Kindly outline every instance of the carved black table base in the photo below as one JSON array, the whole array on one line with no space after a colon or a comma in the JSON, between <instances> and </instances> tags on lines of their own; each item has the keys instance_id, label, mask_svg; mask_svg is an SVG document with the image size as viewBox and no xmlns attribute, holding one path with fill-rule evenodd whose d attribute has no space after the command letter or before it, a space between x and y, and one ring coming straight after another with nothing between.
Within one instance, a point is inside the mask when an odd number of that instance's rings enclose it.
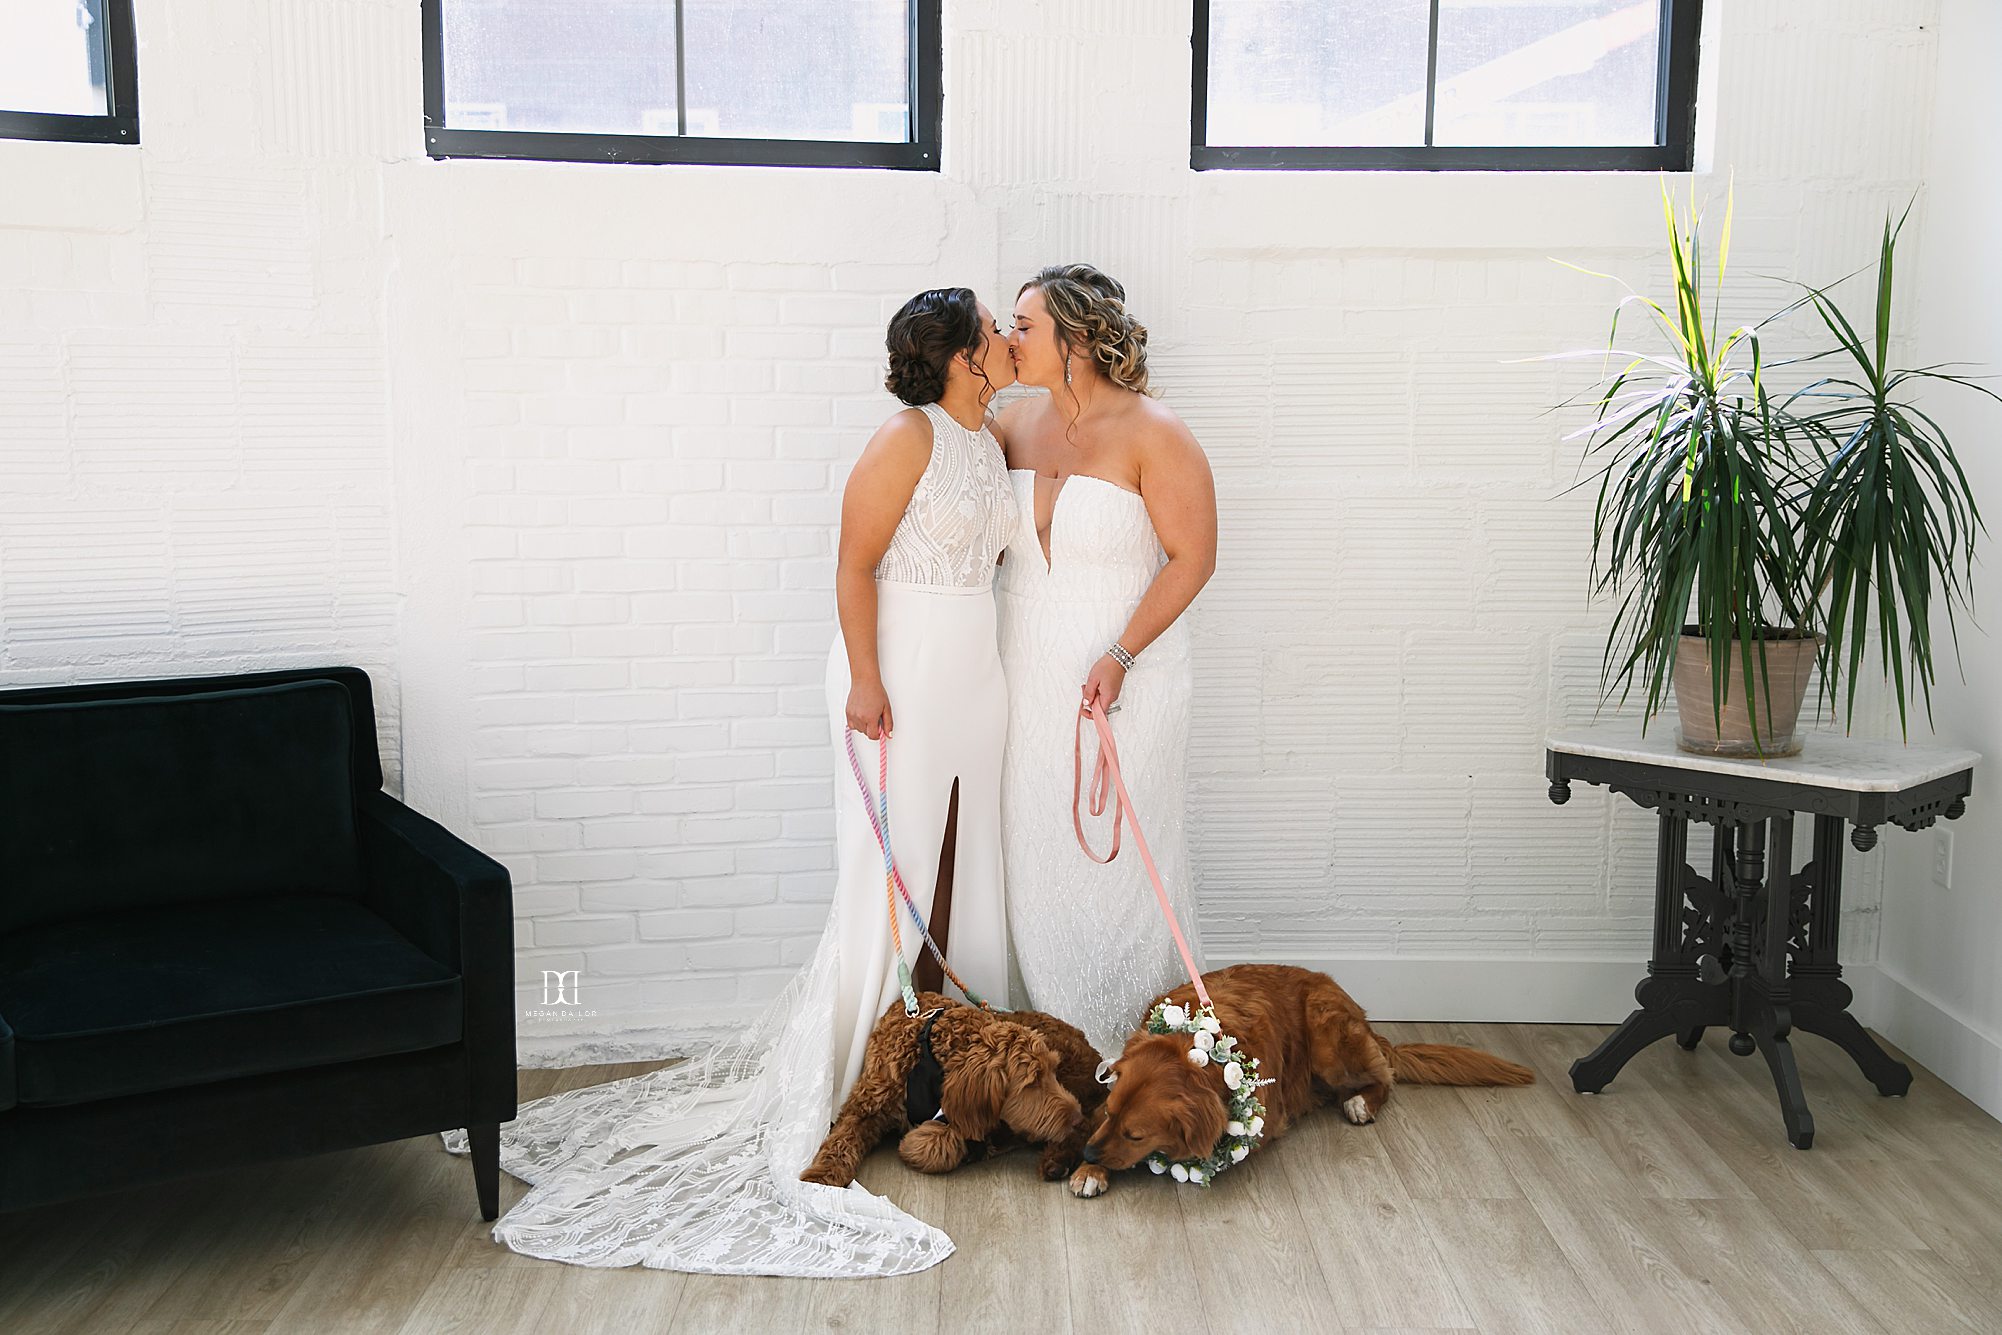
<instances>
[{"instance_id":1,"label":"carved black table base","mask_svg":"<svg viewBox=\"0 0 2002 1335\"><path fill-rule=\"evenodd\" d=\"M1652 959L1636 993L1638 1007L1594 1051L1573 1063L1570 1073L1578 1093L1599 1093L1640 1050L1671 1034L1685 1050L1696 1048L1706 1028L1727 1028L1734 1055L1762 1054L1775 1082L1788 1141L1804 1151L1812 1146L1814 1128L1789 1037L1796 1028L1829 1039L1847 1051L1882 1095L1904 1095L1911 1085L1911 1070L1885 1053L1847 1010L1853 996L1838 963L1844 828L1859 851L1873 847L1883 822L1915 830L1962 815L1971 785L1971 767L1897 792L1851 790L1789 780L1586 754L1559 749L1556 738L1545 758L1551 801L1566 803L1573 781L1601 784L1659 813ZM1713 826L1708 876L1686 862L1691 822ZM1798 870L1791 866L1796 811L1814 818L1813 856Z\"/></svg>"}]
</instances>

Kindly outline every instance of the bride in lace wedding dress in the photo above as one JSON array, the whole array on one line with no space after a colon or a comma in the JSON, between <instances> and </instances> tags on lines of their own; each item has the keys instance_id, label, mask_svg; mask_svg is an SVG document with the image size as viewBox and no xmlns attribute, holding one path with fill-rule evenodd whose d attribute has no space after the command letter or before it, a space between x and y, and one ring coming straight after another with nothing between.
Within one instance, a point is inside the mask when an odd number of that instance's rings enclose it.
<instances>
[{"instance_id":1,"label":"bride in lace wedding dress","mask_svg":"<svg viewBox=\"0 0 2002 1335\"><path fill-rule=\"evenodd\" d=\"M1010 936L1029 1005L1076 1023L1103 1056L1116 1056L1153 1001L1188 979L1130 834L1123 853L1104 865L1084 856L1073 822L1073 771L1080 700L1096 698L1107 706L1125 781L1199 970L1203 967L1183 824L1192 682L1188 622L1182 615L1214 569L1217 526L1213 480L1201 448L1174 413L1148 395L1145 330L1126 310L1122 285L1089 264L1045 268L1019 294L1010 346L1019 380L1050 392L1009 405L1000 421L1021 519L998 577L999 630L1010 699L1001 796ZM1087 777L1098 754L1098 738L1087 724L1081 760ZM1102 857L1111 833L1086 815L1087 827Z\"/></svg>"},{"instance_id":2,"label":"bride in lace wedding dress","mask_svg":"<svg viewBox=\"0 0 2002 1335\"><path fill-rule=\"evenodd\" d=\"M813 957L743 1033L689 1060L642 1076L531 1100L500 1131L501 1166L532 1187L495 1225L494 1238L527 1255L584 1265L810 1277L871 1277L920 1271L951 1254L949 1238L857 1184L840 1189L799 1181L859 1071L870 1027L900 995L885 894L883 856L843 741L851 725L865 781L876 785L878 736L889 739L889 841L910 893L928 917L952 785L959 784L949 962L976 992L1005 1003L1008 989L999 792L1007 707L991 588L997 558L1019 525L1001 450L984 412L989 397L1014 379L1007 348L991 315L967 289L940 289L914 297L890 323L890 388L909 405L875 434L852 473L844 499L837 591L842 631L829 652L826 685L834 759L839 870L832 909ZM902 938L911 965L923 943L907 925ZM446 1148L465 1153L465 1133L450 1132Z\"/></svg>"}]
</instances>

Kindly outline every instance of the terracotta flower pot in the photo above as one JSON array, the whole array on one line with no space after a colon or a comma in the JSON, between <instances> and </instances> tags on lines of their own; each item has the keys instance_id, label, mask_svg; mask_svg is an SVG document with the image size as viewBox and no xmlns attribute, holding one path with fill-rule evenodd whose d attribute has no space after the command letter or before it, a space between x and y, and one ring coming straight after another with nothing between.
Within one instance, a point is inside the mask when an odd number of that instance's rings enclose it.
<instances>
[{"instance_id":1,"label":"terracotta flower pot","mask_svg":"<svg viewBox=\"0 0 2002 1335\"><path fill-rule=\"evenodd\" d=\"M1673 682L1679 718L1677 748L1694 754L1774 758L1799 754L1802 744L1796 726L1822 638L1778 631L1764 640L1765 678L1761 681L1758 644L1752 646L1753 691L1746 691L1740 640L1730 642L1727 688L1720 729L1714 707L1713 678L1707 641L1697 626L1685 626L1674 661ZM1757 739L1753 734L1751 704L1757 705Z\"/></svg>"}]
</instances>

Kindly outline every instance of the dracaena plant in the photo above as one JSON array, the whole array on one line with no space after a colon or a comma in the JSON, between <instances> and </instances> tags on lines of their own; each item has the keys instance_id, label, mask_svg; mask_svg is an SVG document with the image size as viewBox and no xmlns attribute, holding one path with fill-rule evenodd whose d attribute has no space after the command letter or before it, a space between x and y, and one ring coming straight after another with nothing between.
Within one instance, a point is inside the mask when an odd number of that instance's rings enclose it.
<instances>
[{"instance_id":1,"label":"dracaena plant","mask_svg":"<svg viewBox=\"0 0 2002 1335\"><path fill-rule=\"evenodd\" d=\"M1672 259L1673 310L1632 290L1617 306L1606 350L1565 356L1601 356L1621 366L1593 386L1594 419L1577 433L1598 469L1578 485L1598 481L1591 569L1593 591L1620 598L1602 661L1601 696L1618 683L1624 703L1637 674L1646 682L1648 719L1664 702L1685 623L1701 631L1713 669L1712 708L1721 721L1734 649L1747 682L1771 699L1764 643L1772 637L1826 634L1818 652L1823 698L1832 699L1846 673L1850 718L1869 611L1875 609L1887 675L1895 674L1902 728L1906 713L1905 662L1892 647L1908 627L1914 679L1928 688L1933 678L1929 603L1933 588L1944 589L1950 625L1954 601L1968 598L1973 537L1980 521L1971 490L1938 423L1903 398L1904 387L1924 378L1990 391L1938 366L1899 372L1888 367L1893 248L1903 221L1886 223L1880 255L1874 340L1865 341L1822 287L1760 321L1724 331L1703 276L1701 224L1692 204L1685 223L1664 186L1663 203ZM1770 327L1810 305L1838 340L1835 348L1769 363L1761 337ZM1768 373L1832 357L1855 362L1854 374L1827 376L1775 400ZM1620 348L1620 317L1637 306L1664 337L1656 352ZM1728 199L1713 283L1720 290L1728 261L1732 212Z\"/></svg>"},{"instance_id":2,"label":"dracaena plant","mask_svg":"<svg viewBox=\"0 0 2002 1335\"><path fill-rule=\"evenodd\" d=\"M1619 367L1594 386L1595 414L1579 433L1597 470L1578 486L1597 480L1591 574L1593 592L1619 598L1602 661L1601 694L1619 684L1623 703L1638 673L1648 692L1643 726L1663 705L1684 625L1693 620L1705 636L1713 664L1725 665L1735 643L1747 682L1764 682L1764 635L1770 631L1813 633L1815 611L1796 533L1803 492L1797 438L1806 432L1769 394L1761 330L1779 317L1725 331L1703 282L1701 232L1694 210L1685 229L1664 186L1663 201L1672 261L1673 310L1630 289L1615 310L1607 347L1600 355ZM1653 352L1620 347L1621 320L1637 308L1663 336ZM1715 275L1720 287L1728 260L1731 220L1728 206ZM1728 674L1718 671L1713 706L1721 717Z\"/></svg>"},{"instance_id":3,"label":"dracaena plant","mask_svg":"<svg viewBox=\"0 0 2002 1335\"><path fill-rule=\"evenodd\" d=\"M1813 360L1831 359L1844 368L1786 397L1785 408L1808 422L1816 459L1812 487L1802 506L1802 548L1818 592L1828 596L1822 670L1824 697L1832 699L1839 679L1848 678L1844 712L1851 718L1869 623L1874 619L1879 633L1879 664L1894 684L1902 736L1908 738L1906 653L1931 726L1930 689L1935 677L1931 614L1936 591L1958 650L1954 605L1969 606L1975 536L1985 531L1971 487L1947 436L1933 417L1910 401L1910 391L1931 381L1971 389L2000 404L2002 398L1967 375L1946 370L1953 362L1900 370L1889 365L1895 245L1911 207L1894 223L1887 216L1878 257L1873 328L1861 335L1824 289L1807 287L1808 298L1837 344Z\"/></svg>"}]
</instances>

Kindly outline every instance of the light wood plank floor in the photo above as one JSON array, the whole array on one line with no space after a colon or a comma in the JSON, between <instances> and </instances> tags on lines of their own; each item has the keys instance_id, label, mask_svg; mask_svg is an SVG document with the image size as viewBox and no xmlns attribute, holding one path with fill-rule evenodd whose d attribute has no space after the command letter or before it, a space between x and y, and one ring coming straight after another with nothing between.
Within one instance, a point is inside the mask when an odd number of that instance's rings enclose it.
<instances>
[{"instance_id":1,"label":"light wood plank floor","mask_svg":"<svg viewBox=\"0 0 2002 1335\"><path fill-rule=\"evenodd\" d=\"M1762 1060L1731 1058L1714 1030L1695 1054L1657 1043L1596 1098L1572 1094L1564 1070L1608 1030L1592 1026L1461 1026L1383 1025L1392 1039L1466 1041L1535 1065L1542 1083L1522 1090L1399 1089L1378 1125L1357 1129L1324 1112L1206 1192L1131 1173L1104 1199L1075 1202L1016 1153L940 1179L909 1174L886 1148L866 1165L862 1181L949 1232L959 1248L947 1262L915 1276L876 1281L793 1281L579 1268L525 1259L495 1244L477 1216L469 1166L429 1137L0 1217L0 1331L236 1335L288 1332L533 1332L999 1331L1354 1332L1397 1330L1735 1332L2002 1331L2002 1126L1921 1069L1908 1099L1880 1099L1838 1049L1809 1035L1796 1038L1819 1133L1808 1153L1786 1145ZM524 1098L653 1069L643 1065L522 1073ZM503 1175L504 1208L525 1188Z\"/></svg>"}]
</instances>

